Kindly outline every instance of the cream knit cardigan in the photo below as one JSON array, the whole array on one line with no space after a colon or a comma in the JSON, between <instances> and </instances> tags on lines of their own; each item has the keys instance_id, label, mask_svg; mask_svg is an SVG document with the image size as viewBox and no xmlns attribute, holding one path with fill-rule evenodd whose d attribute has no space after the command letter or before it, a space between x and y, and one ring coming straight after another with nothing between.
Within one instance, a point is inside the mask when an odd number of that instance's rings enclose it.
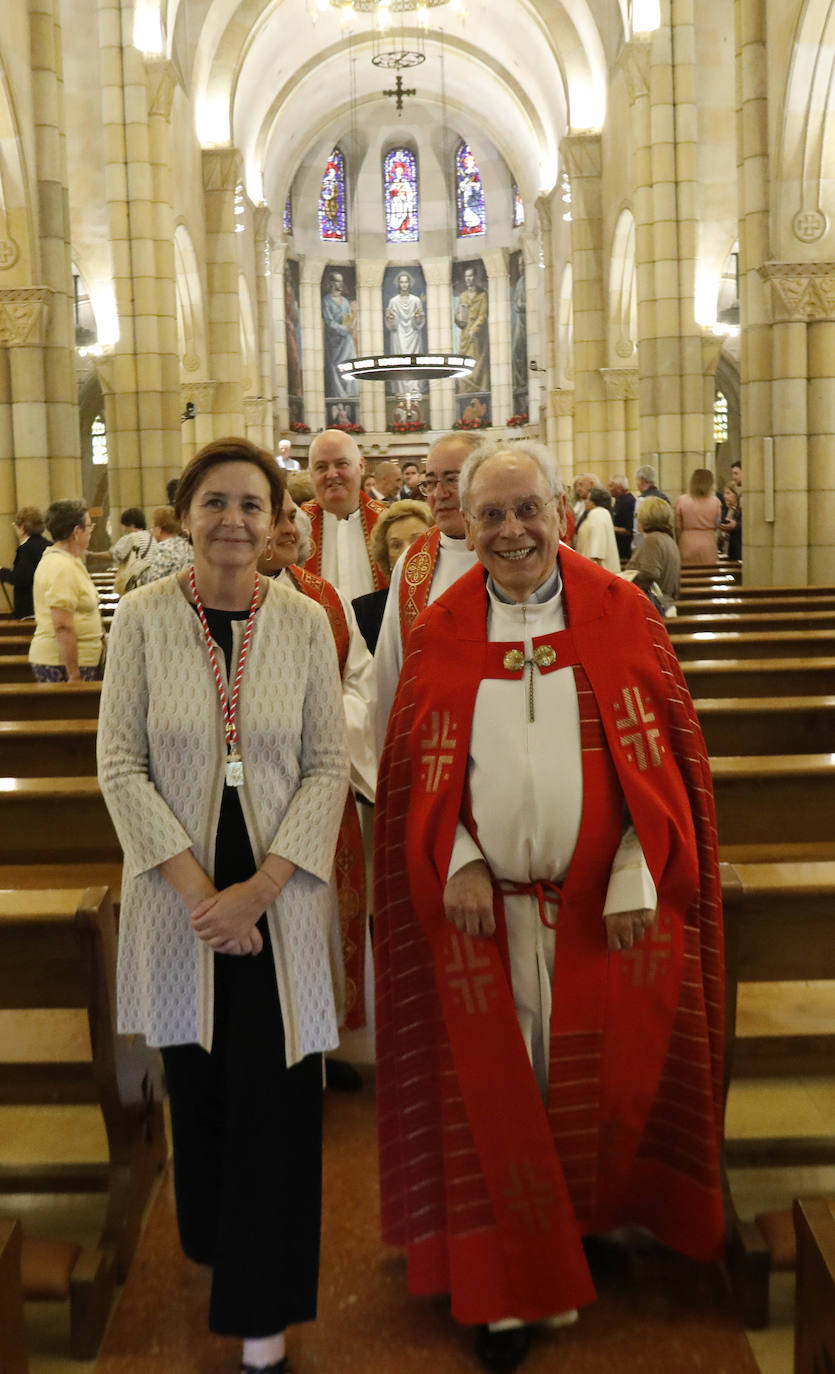
<instances>
[{"instance_id":1,"label":"cream knit cardigan","mask_svg":"<svg viewBox=\"0 0 835 1374\"><path fill-rule=\"evenodd\" d=\"M141 1033L152 1046L196 1043L211 1049L213 1014L213 954L192 931L184 903L158 871L159 864L188 848L211 876L224 779L225 747L222 716L200 623L173 575L130 593L118 606L110 633L98 733L99 782L124 852L118 967L118 1024L123 1033ZM266 597L257 613L239 698L238 727L246 781L240 791L244 818L257 865L271 852L292 861L298 868L267 914L284 1023L288 1067L310 1052L332 1049L338 1042L336 1001L341 997L341 961L333 859L348 777L341 688L333 638L323 609L291 588L268 582ZM237 661L246 621L233 622L233 662Z\"/></svg>"}]
</instances>

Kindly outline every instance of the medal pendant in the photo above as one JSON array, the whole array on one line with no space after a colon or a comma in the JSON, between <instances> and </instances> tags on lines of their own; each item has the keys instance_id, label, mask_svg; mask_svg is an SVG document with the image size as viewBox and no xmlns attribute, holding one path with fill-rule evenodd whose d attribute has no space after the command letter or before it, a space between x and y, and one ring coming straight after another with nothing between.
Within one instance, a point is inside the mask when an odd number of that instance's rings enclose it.
<instances>
[{"instance_id":1,"label":"medal pendant","mask_svg":"<svg viewBox=\"0 0 835 1374\"><path fill-rule=\"evenodd\" d=\"M240 757L230 755L226 764L225 782L226 786L238 788L242 786L244 781L243 763Z\"/></svg>"}]
</instances>

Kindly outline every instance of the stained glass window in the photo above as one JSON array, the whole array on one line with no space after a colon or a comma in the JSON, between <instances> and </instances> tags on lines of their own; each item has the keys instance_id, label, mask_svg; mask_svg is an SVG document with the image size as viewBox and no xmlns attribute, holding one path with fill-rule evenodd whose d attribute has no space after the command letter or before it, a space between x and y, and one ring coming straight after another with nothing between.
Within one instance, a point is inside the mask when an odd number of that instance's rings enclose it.
<instances>
[{"instance_id":1,"label":"stained glass window","mask_svg":"<svg viewBox=\"0 0 835 1374\"><path fill-rule=\"evenodd\" d=\"M513 182L512 189L513 217L513 227L522 227L525 223L525 209L523 200L517 184Z\"/></svg>"},{"instance_id":2,"label":"stained glass window","mask_svg":"<svg viewBox=\"0 0 835 1374\"><path fill-rule=\"evenodd\" d=\"M456 188L458 237L480 236L486 234L486 218L483 188L478 167L472 151L467 144L462 142L459 146L456 155Z\"/></svg>"},{"instance_id":3,"label":"stained glass window","mask_svg":"<svg viewBox=\"0 0 835 1374\"><path fill-rule=\"evenodd\" d=\"M347 242L347 205L344 157L339 148L335 147L330 155L323 174L319 204L319 218L320 240Z\"/></svg>"},{"instance_id":4,"label":"stained glass window","mask_svg":"<svg viewBox=\"0 0 835 1374\"><path fill-rule=\"evenodd\" d=\"M419 241L419 209L417 163L414 153L404 148L397 148L389 151L385 156L383 173L386 232L386 241L394 243Z\"/></svg>"},{"instance_id":5,"label":"stained glass window","mask_svg":"<svg viewBox=\"0 0 835 1374\"><path fill-rule=\"evenodd\" d=\"M293 235L293 219L292 192L288 192L285 204L283 216L283 229L285 234L289 235Z\"/></svg>"}]
</instances>

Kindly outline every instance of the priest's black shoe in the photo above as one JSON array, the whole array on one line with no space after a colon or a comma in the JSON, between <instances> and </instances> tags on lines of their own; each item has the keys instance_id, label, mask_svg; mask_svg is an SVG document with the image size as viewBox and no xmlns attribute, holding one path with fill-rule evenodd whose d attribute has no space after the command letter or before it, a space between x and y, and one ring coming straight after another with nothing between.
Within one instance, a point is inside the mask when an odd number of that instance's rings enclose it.
<instances>
[{"instance_id":1,"label":"priest's black shoe","mask_svg":"<svg viewBox=\"0 0 835 1374\"><path fill-rule=\"evenodd\" d=\"M510 1371L516 1369L525 1359L529 1352L531 1340L531 1329L527 1326L514 1327L503 1330L491 1331L486 1324L478 1327L476 1339L476 1353L483 1367L495 1371Z\"/></svg>"},{"instance_id":2,"label":"priest's black shoe","mask_svg":"<svg viewBox=\"0 0 835 1374\"><path fill-rule=\"evenodd\" d=\"M245 1362L240 1365L240 1374L292 1374L290 1365L286 1355L279 1360L266 1366L255 1366Z\"/></svg>"}]
</instances>

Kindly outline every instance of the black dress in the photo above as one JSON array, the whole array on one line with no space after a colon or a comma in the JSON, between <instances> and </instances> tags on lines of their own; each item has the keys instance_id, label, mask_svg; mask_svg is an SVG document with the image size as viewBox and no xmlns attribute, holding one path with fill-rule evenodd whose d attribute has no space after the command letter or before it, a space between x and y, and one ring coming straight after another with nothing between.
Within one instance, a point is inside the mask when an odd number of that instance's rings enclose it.
<instances>
[{"instance_id":1,"label":"black dress","mask_svg":"<svg viewBox=\"0 0 835 1374\"><path fill-rule=\"evenodd\" d=\"M218 1334L250 1338L268 1336L316 1316L321 1208L322 1058L316 1053L287 1069L284 1034L266 915L257 922L264 946L259 956L214 955L214 1027L211 1053L196 1044L162 1049L171 1107L178 1226L183 1250L191 1259L213 1267L209 1327ZM219 890L252 877L256 868L237 789L224 786L217 832L214 881ZM224 651L229 679L233 641L231 621L248 615L205 609L214 642Z\"/></svg>"},{"instance_id":2,"label":"black dress","mask_svg":"<svg viewBox=\"0 0 835 1374\"><path fill-rule=\"evenodd\" d=\"M18 546L11 569L6 567L0 568L0 581L14 585L13 608L14 619L34 618L33 589L33 582L36 569L44 552L49 546L49 541L39 534L32 534Z\"/></svg>"}]
</instances>

